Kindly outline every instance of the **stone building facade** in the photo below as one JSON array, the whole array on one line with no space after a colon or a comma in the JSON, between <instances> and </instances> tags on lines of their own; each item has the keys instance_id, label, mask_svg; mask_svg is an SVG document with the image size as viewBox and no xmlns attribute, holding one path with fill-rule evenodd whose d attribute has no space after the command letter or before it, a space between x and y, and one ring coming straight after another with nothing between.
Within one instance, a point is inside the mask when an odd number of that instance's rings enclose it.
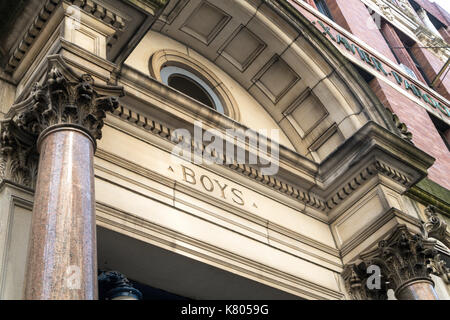
<instances>
[{"instance_id":1,"label":"stone building facade","mask_svg":"<svg viewBox=\"0 0 450 320\"><path fill-rule=\"evenodd\" d=\"M32 0L1 3L0 80L0 178L0 299L401 299L450 299L450 234L447 227L450 215L450 80L449 71L450 14L437 5L425 0Z\"/></svg>"}]
</instances>

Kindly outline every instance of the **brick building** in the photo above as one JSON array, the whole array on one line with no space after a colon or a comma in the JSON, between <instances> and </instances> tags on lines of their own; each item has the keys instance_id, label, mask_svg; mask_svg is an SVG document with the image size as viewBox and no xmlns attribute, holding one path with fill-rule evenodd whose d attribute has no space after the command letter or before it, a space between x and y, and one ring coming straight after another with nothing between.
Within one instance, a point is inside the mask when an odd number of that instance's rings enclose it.
<instances>
[{"instance_id":1,"label":"brick building","mask_svg":"<svg viewBox=\"0 0 450 320\"><path fill-rule=\"evenodd\" d=\"M450 299L450 218L450 14L438 5L424 0L33 0L2 2L0 36L0 299L371 299Z\"/></svg>"}]
</instances>

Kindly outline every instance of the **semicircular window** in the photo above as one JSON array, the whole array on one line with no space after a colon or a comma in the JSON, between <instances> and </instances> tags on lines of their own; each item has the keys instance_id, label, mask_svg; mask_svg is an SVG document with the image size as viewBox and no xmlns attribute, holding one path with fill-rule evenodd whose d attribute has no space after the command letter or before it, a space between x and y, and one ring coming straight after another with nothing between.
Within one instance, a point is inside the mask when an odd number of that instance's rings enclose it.
<instances>
[{"instance_id":1,"label":"semicircular window","mask_svg":"<svg viewBox=\"0 0 450 320\"><path fill-rule=\"evenodd\" d=\"M204 81L194 74L181 68L172 66L168 66L161 69L161 74L162 82L167 85L187 95L210 108L224 114L224 109L219 98L212 88Z\"/></svg>"}]
</instances>

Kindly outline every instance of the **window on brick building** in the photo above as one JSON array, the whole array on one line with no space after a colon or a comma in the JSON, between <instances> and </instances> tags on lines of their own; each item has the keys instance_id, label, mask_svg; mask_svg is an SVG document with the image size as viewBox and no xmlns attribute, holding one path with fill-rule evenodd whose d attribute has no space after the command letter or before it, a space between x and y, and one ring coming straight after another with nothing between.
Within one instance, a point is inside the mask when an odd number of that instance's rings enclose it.
<instances>
[{"instance_id":1,"label":"window on brick building","mask_svg":"<svg viewBox=\"0 0 450 320\"><path fill-rule=\"evenodd\" d=\"M422 76L425 80L429 87L431 84L431 82L427 76L423 68L420 63L419 63L412 50L412 46L405 45L405 47L408 53L414 62L415 65L417 69L418 69Z\"/></svg>"},{"instance_id":2,"label":"window on brick building","mask_svg":"<svg viewBox=\"0 0 450 320\"><path fill-rule=\"evenodd\" d=\"M449 152L450 150L450 126L446 123L435 116L431 114L429 114L430 117L436 129L440 135L446 146L448 150Z\"/></svg>"},{"instance_id":3,"label":"window on brick building","mask_svg":"<svg viewBox=\"0 0 450 320\"><path fill-rule=\"evenodd\" d=\"M323 14L329 18L329 19L334 20L328 7L325 0L314 0L314 2L318 10Z\"/></svg>"},{"instance_id":4,"label":"window on brick building","mask_svg":"<svg viewBox=\"0 0 450 320\"><path fill-rule=\"evenodd\" d=\"M426 75L424 70L422 66L417 59L413 52L412 48L415 44L414 40L411 39L398 30L397 28L385 20L383 19L381 22L381 27L380 29L381 33L389 47L395 58L397 63L412 77L418 80L421 80L418 73L429 86L431 83Z\"/></svg>"},{"instance_id":5,"label":"window on brick building","mask_svg":"<svg viewBox=\"0 0 450 320\"><path fill-rule=\"evenodd\" d=\"M419 62L412 49L416 42L403 34L404 33L398 32L398 34L403 46L406 50L408 55L409 55L413 62L415 67L428 85L429 87L431 83L431 82L429 78L427 76L423 67ZM411 68L412 67L407 65L407 66Z\"/></svg>"}]
</instances>

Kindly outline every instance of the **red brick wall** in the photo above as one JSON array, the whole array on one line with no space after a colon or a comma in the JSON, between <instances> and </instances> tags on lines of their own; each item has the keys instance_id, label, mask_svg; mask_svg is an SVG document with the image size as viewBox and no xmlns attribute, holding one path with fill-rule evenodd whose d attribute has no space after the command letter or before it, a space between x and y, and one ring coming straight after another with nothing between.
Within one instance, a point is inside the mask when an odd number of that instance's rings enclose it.
<instances>
[{"instance_id":1,"label":"red brick wall","mask_svg":"<svg viewBox=\"0 0 450 320\"><path fill-rule=\"evenodd\" d=\"M413 46L412 51L417 60L424 70L429 80L432 81L439 72L446 62L443 62L434 54L428 49L424 48L421 48L421 44L417 43ZM448 99L450 99L450 77L447 73L447 75L444 79L442 74L441 79L444 80L437 83L434 88L435 90Z\"/></svg>"},{"instance_id":2,"label":"red brick wall","mask_svg":"<svg viewBox=\"0 0 450 320\"><path fill-rule=\"evenodd\" d=\"M394 62L396 62L396 60L379 29L379 26L373 20L366 6L359 0L325 0L336 23L350 32L370 46L390 59Z\"/></svg>"},{"instance_id":3,"label":"red brick wall","mask_svg":"<svg viewBox=\"0 0 450 320\"><path fill-rule=\"evenodd\" d=\"M450 167L450 153L441 137L435 127L426 110L399 92L376 78L371 81L370 85L372 89L384 105L396 113L400 120L406 124L409 130L413 135L413 142L415 146L432 156L436 159L435 163L428 171L428 177L435 182L450 190L450 181L449 177Z\"/></svg>"}]
</instances>

